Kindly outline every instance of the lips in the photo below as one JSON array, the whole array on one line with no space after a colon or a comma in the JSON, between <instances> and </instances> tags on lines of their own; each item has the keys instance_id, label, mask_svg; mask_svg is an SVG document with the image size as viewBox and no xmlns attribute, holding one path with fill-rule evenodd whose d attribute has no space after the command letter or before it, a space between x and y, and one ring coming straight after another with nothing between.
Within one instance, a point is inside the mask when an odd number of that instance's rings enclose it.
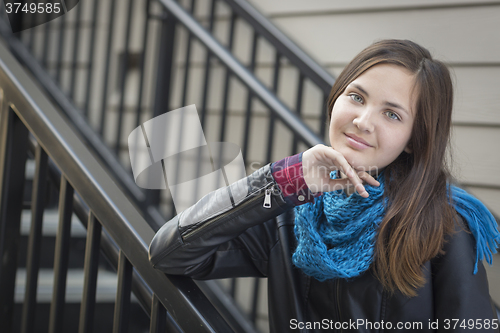
<instances>
[{"instance_id":1,"label":"lips","mask_svg":"<svg viewBox=\"0 0 500 333\"><path fill-rule=\"evenodd\" d=\"M357 149L365 149L373 147L368 142L361 138L353 134L349 134L345 133L345 135L350 145Z\"/></svg>"}]
</instances>

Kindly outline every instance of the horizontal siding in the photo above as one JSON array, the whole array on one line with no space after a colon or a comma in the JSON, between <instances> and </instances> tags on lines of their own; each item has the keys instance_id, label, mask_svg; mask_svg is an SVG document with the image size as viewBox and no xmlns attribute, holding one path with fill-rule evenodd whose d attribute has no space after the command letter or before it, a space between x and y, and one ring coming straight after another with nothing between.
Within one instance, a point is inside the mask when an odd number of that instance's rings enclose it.
<instances>
[{"instance_id":1,"label":"horizontal siding","mask_svg":"<svg viewBox=\"0 0 500 333\"><path fill-rule=\"evenodd\" d=\"M439 58L451 63L485 63L500 64L500 6L490 7L439 9L430 11L386 12L351 14L335 16L330 15L277 18L272 21L299 45L325 66L336 65L345 65L360 51L368 45L377 40L388 38L401 38L413 40L427 47Z\"/></svg>"},{"instance_id":2,"label":"horizontal siding","mask_svg":"<svg viewBox=\"0 0 500 333\"><path fill-rule=\"evenodd\" d=\"M456 174L460 181L468 185L480 185L496 187L496 190L500 192L500 174L499 170L500 162L500 157L498 145L500 141L500 130L495 128L468 126L454 126L452 138L452 149L454 154L453 158L455 162Z\"/></svg>"},{"instance_id":3,"label":"horizontal siding","mask_svg":"<svg viewBox=\"0 0 500 333\"><path fill-rule=\"evenodd\" d=\"M265 15L272 17L280 15L303 15L309 13L339 12L354 11L368 11L391 10L395 8L406 9L427 7L458 6L472 6L496 4L500 3L498 0L480 0L476 1L470 0L407 0L403 1L399 0L377 0L379 1L367 0L350 1L340 0L311 0L307 1L299 0L248 0Z\"/></svg>"},{"instance_id":4,"label":"horizontal siding","mask_svg":"<svg viewBox=\"0 0 500 333\"><path fill-rule=\"evenodd\" d=\"M477 197L481 199L481 200L491 211L496 217L498 220L500 217L500 191L498 190L481 188L470 186L465 188L471 193ZM500 261L499 264L500 266Z\"/></svg>"},{"instance_id":5,"label":"horizontal siding","mask_svg":"<svg viewBox=\"0 0 500 333\"><path fill-rule=\"evenodd\" d=\"M487 66L483 67L461 67L451 68L455 76L455 104L453 122L463 124L476 124L495 125L500 126L500 66L494 67ZM496 131L500 131L500 128Z\"/></svg>"}]
</instances>

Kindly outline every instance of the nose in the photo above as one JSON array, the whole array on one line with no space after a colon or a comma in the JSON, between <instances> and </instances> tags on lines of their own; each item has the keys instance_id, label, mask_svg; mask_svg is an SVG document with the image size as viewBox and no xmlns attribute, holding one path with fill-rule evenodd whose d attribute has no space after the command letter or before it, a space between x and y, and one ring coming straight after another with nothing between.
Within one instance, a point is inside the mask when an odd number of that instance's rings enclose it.
<instances>
[{"instance_id":1,"label":"nose","mask_svg":"<svg viewBox=\"0 0 500 333\"><path fill-rule=\"evenodd\" d=\"M363 110L353 119L353 123L360 131L370 133L374 131L374 125L372 117L373 117L372 113L374 113L370 110Z\"/></svg>"}]
</instances>

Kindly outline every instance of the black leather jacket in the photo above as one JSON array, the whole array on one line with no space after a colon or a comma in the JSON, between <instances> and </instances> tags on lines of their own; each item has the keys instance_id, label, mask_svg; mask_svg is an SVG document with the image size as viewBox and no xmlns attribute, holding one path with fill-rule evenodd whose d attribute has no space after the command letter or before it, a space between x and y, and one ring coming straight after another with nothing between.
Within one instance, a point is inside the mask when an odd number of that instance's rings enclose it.
<instances>
[{"instance_id":1,"label":"black leather jacket","mask_svg":"<svg viewBox=\"0 0 500 333\"><path fill-rule=\"evenodd\" d=\"M418 297L408 298L398 292L391 294L383 289L370 269L358 277L350 279L338 279L321 282L305 275L298 268L293 268L290 260L295 244L292 207L284 202L268 165L230 186L211 193L164 225L155 236L150 246L150 260L154 267L169 274L186 275L196 279L212 279L232 277L267 277L270 326L271 332L313 332L326 331L349 332L483 332L498 332L498 322L489 294L485 270L480 262L478 274L472 275L475 258L475 241L472 235L459 227L443 248L446 253L426 263L424 269L427 282L418 292ZM264 209L263 205L266 195L271 201L271 207Z\"/></svg>"}]
</instances>

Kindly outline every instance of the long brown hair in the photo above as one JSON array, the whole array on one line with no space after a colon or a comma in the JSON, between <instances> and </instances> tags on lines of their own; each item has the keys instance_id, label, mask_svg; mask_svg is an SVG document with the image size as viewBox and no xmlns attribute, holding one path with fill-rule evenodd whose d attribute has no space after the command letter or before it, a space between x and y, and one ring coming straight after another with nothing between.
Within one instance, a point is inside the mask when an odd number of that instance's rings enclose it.
<instances>
[{"instance_id":1,"label":"long brown hair","mask_svg":"<svg viewBox=\"0 0 500 333\"><path fill-rule=\"evenodd\" d=\"M455 213L447 197L447 185L448 173L445 158L445 154L449 141L453 95L453 88L448 68L442 62L433 59L428 50L413 42L406 40L382 40L366 48L353 59L342 72L333 86L328 101L328 108L330 116L335 102L349 84L368 69L378 64L393 64L404 67L415 76L416 109L413 127L409 145L411 153L402 152L400 156L385 169L386 188L385 193L388 203L385 216L380 227L375 248L374 270L377 277L386 289L391 291L398 290L408 296L415 296L417 288L424 285L425 279L422 270L423 264L440 253L443 246L445 236L454 230Z\"/></svg>"}]
</instances>

